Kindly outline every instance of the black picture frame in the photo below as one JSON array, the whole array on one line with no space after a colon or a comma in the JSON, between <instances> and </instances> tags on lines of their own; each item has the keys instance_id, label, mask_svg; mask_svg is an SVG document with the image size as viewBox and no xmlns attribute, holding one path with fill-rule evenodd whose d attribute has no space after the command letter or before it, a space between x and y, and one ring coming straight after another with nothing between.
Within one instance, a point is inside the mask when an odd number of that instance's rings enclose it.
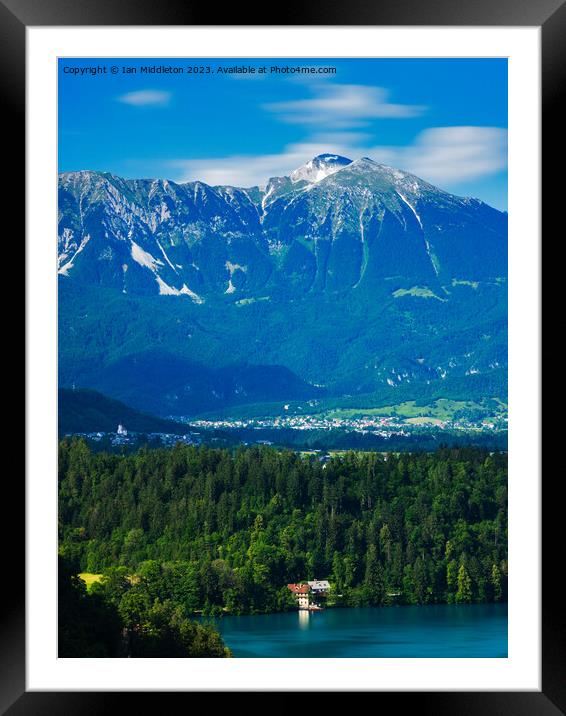
<instances>
[{"instance_id":1,"label":"black picture frame","mask_svg":"<svg viewBox=\"0 0 566 716\"><path fill-rule=\"evenodd\" d=\"M24 217L25 89L26 26L144 25L317 25L540 26L542 39L542 101L544 140L543 153L544 219L549 226L562 210L562 185L550 176L563 140L563 115L557 110L566 74L566 0L478 0L466 3L460 0L415 0L377 2L350 0L346 3L316 0L306 3L287 2L278 7L278 15L268 19L251 6L199 4L186 0L118 0L0 0L0 70L3 104L4 137L15 151L9 178L5 178L12 208L16 205ZM471 715L480 714L547 715L566 713L566 613L553 571L564 560L560 550L564 535L560 519L559 480L550 479L544 487L542 524L543 528L542 690L538 692L377 692L377 707L404 707L418 713ZM24 529L3 519L4 545L8 546L3 572L10 577L3 580L4 607L0 612L0 712L14 716L36 714L95 714L114 706L134 709L131 699L141 696L146 707L158 704L153 693L26 692L25 679L25 610ZM18 468L4 475L5 513L17 514L15 506L19 504L22 516L25 502L23 476ZM186 699L189 693L166 694ZM13 176L21 172L19 185Z\"/></svg>"}]
</instances>

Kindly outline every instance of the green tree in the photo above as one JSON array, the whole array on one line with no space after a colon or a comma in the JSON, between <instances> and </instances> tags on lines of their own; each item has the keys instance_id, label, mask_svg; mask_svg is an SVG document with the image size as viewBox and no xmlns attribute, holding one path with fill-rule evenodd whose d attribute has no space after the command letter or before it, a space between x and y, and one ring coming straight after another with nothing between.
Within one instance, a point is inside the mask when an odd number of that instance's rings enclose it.
<instances>
[{"instance_id":1,"label":"green tree","mask_svg":"<svg viewBox=\"0 0 566 716\"><path fill-rule=\"evenodd\" d=\"M495 601L500 601L502 597L502 576L497 564L493 564L491 574L491 582L493 589L493 595Z\"/></svg>"},{"instance_id":2,"label":"green tree","mask_svg":"<svg viewBox=\"0 0 566 716\"><path fill-rule=\"evenodd\" d=\"M383 568L378 558L376 546L372 544L369 547L366 556L366 569L364 583L364 598L367 604L374 606L378 606L383 604L385 596L385 584Z\"/></svg>"},{"instance_id":3,"label":"green tree","mask_svg":"<svg viewBox=\"0 0 566 716\"><path fill-rule=\"evenodd\" d=\"M464 564L461 564L458 572L457 585L457 591L455 597L455 601L458 603L470 603L472 600L472 581Z\"/></svg>"}]
</instances>

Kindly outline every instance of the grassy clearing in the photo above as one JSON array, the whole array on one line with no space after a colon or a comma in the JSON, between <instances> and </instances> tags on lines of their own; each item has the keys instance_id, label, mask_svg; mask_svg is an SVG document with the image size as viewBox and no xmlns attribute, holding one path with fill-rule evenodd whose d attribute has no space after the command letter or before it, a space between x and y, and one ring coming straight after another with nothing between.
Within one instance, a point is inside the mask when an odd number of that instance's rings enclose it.
<instances>
[{"instance_id":1,"label":"grassy clearing","mask_svg":"<svg viewBox=\"0 0 566 716\"><path fill-rule=\"evenodd\" d=\"M329 414L329 418L353 418L369 416L388 416L395 415L404 418L408 418L431 417L441 419L447 419L453 414L455 410L466 408L478 407L478 404L470 401L456 401L444 399L440 399L428 405L417 405L416 401L412 400L397 404L375 408L366 408L338 409Z\"/></svg>"},{"instance_id":2,"label":"grassy clearing","mask_svg":"<svg viewBox=\"0 0 566 716\"><path fill-rule=\"evenodd\" d=\"M413 400L392 405L375 408L339 408L327 413L328 419L352 419L376 416L386 417L391 416L396 416L414 424L422 423L426 421L433 422L450 420L456 411L482 409L483 405L479 402L444 399L439 399L426 405L419 404ZM494 413L506 411L506 405L501 401L496 401L499 409L495 408Z\"/></svg>"},{"instance_id":3,"label":"grassy clearing","mask_svg":"<svg viewBox=\"0 0 566 716\"><path fill-rule=\"evenodd\" d=\"M407 418L404 422L415 425L423 425L430 424L439 426L443 425L443 421L439 419L428 416L423 416L419 417Z\"/></svg>"},{"instance_id":4,"label":"grassy clearing","mask_svg":"<svg viewBox=\"0 0 566 716\"><path fill-rule=\"evenodd\" d=\"M250 305L257 302L266 301L270 300L270 296L261 296L263 297L251 298L246 298L238 300L234 303L238 306L243 306Z\"/></svg>"},{"instance_id":5,"label":"grassy clearing","mask_svg":"<svg viewBox=\"0 0 566 716\"><path fill-rule=\"evenodd\" d=\"M87 587L87 590L90 590L91 586L96 582L99 582L102 578L103 574L85 573L79 573L79 577L84 581Z\"/></svg>"},{"instance_id":6,"label":"grassy clearing","mask_svg":"<svg viewBox=\"0 0 566 716\"><path fill-rule=\"evenodd\" d=\"M475 290L479 287L479 282L475 281L462 280L452 279L452 286L456 286L460 285L465 286L469 286Z\"/></svg>"},{"instance_id":7,"label":"grassy clearing","mask_svg":"<svg viewBox=\"0 0 566 716\"><path fill-rule=\"evenodd\" d=\"M85 572L78 575L85 583L87 587L89 591L93 584L102 580L104 574L87 573ZM132 584L139 583L140 579L138 575L132 574L126 577L128 581Z\"/></svg>"},{"instance_id":8,"label":"grassy clearing","mask_svg":"<svg viewBox=\"0 0 566 716\"><path fill-rule=\"evenodd\" d=\"M414 286L409 289L405 289L401 288L393 292L394 298L399 298L405 296L410 296L422 298L433 298L443 302L446 300L436 295L432 290L427 287L418 286Z\"/></svg>"}]
</instances>

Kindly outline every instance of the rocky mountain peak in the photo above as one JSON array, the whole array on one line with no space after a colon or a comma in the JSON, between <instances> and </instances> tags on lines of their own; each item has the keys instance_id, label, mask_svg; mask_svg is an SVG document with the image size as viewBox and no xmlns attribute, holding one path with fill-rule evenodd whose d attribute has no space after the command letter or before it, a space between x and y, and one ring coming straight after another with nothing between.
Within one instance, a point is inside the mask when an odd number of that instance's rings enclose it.
<instances>
[{"instance_id":1,"label":"rocky mountain peak","mask_svg":"<svg viewBox=\"0 0 566 716\"><path fill-rule=\"evenodd\" d=\"M335 154L323 153L310 160L295 170L290 175L291 182L296 183L302 181L306 181L310 183L316 183L346 166L352 163L352 160Z\"/></svg>"}]
</instances>

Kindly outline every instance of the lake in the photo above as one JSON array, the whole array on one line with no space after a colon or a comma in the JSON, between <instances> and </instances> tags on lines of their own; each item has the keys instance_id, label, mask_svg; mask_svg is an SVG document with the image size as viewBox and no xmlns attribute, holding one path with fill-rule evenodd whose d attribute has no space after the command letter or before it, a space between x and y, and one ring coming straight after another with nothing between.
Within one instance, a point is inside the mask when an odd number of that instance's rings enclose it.
<instances>
[{"instance_id":1,"label":"lake","mask_svg":"<svg viewBox=\"0 0 566 716\"><path fill-rule=\"evenodd\" d=\"M295 612L249 616L229 616L213 620L235 658L295 657L421 657L425 658L476 657L507 658L507 604L486 604L482 605L446 605L369 608L343 608L329 609L322 612Z\"/></svg>"}]
</instances>

